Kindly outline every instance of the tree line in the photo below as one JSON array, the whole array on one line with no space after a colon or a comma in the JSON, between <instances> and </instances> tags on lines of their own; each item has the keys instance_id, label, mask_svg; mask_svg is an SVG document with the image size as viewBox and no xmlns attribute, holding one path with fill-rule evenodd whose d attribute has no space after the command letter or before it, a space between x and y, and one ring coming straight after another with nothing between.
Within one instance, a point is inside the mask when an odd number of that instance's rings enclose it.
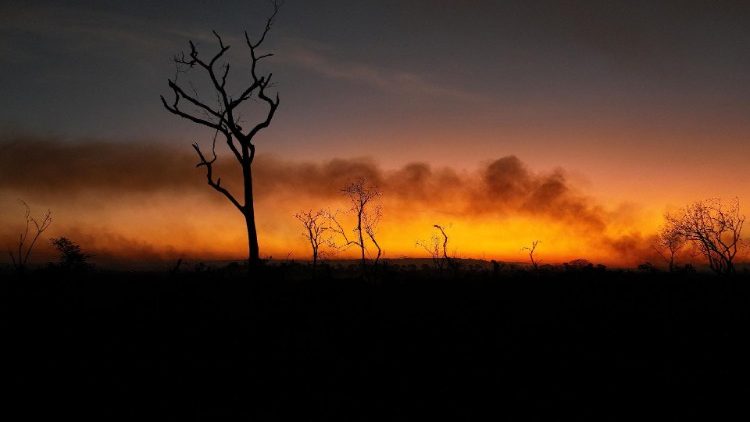
<instances>
[{"instance_id":1,"label":"tree line","mask_svg":"<svg viewBox=\"0 0 750 422\"><path fill-rule=\"evenodd\" d=\"M669 213L664 216L666 221L657 234L657 240L654 248L667 263L670 271L675 271L677 258L690 247L704 257L711 270L718 274L732 274L736 272L735 259L738 253L745 246L741 237L745 216L740 213L739 198L724 203L719 197L706 200L694 202L675 213Z\"/></svg>"}]
</instances>

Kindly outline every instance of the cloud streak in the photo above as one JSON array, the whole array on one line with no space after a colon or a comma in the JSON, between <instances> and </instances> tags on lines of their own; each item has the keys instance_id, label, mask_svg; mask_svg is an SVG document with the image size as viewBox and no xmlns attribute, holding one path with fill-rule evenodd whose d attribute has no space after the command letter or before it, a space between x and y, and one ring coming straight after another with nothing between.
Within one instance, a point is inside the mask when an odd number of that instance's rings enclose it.
<instances>
[{"instance_id":1,"label":"cloud streak","mask_svg":"<svg viewBox=\"0 0 750 422\"><path fill-rule=\"evenodd\" d=\"M280 61L307 69L329 78L366 84L375 88L392 93L419 95L428 97L450 99L466 102L476 102L484 100L481 95L447 83L441 83L433 81L423 75L408 71L389 69L359 62L334 58L329 47L300 40L287 40L286 44L283 49L285 53L278 57Z\"/></svg>"},{"instance_id":2,"label":"cloud streak","mask_svg":"<svg viewBox=\"0 0 750 422\"><path fill-rule=\"evenodd\" d=\"M534 173L516 156L503 157L482 166L474 172L462 173L450 168L434 168L427 163L412 163L396 170L385 170L370 159L335 159L320 163L288 161L269 156L259 156L253 168L258 201L277 196L319 198L322 205L341 196L340 188L355 178L363 177L376 185L403 210L437 208L444 213L459 215L487 215L522 214L574 221L586 221L588 226L601 229L605 226L603 211L591 200L577 193L560 169L547 173ZM53 196L66 196L86 194L123 196L130 193L187 192L205 192L211 189L206 185L202 168L195 169L196 158L186 148L178 150L156 143L63 142L58 139L21 136L0 140L0 148L5 152L0 158L0 189ZM215 169L226 185L235 188L241 186L237 168L226 154Z\"/></svg>"},{"instance_id":3,"label":"cloud streak","mask_svg":"<svg viewBox=\"0 0 750 422\"><path fill-rule=\"evenodd\" d=\"M370 159L334 159L319 163L291 161L260 155L253 166L256 200L262 206L272 206L278 199L318 207L337 207L342 199L340 188L359 176L363 177L383 191L386 204L394 218L408 220L415 213L458 219L473 218L502 218L518 216L545 219L569 226L574 231L605 232L608 215L595 201L581 194L569 183L561 169L545 173L532 172L518 157L508 156L494 160L473 171L461 171L447 167L435 168L427 163L412 163L397 169L386 170ZM223 203L223 199L206 185L204 169L195 167L196 159L187 148L175 148L165 144L144 142L112 143L98 141L74 142L60 139L23 136L7 136L0 140L0 191L13 192L20 197L48 198L52 200L69 201L84 197L123 201L130 197L155 196L170 194L198 196L211 204ZM231 191L241 192L241 174L227 153L216 163L216 174Z\"/></svg>"},{"instance_id":4,"label":"cloud streak","mask_svg":"<svg viewBox=\"0 0 750 422\"><path fill-rule=\"evenodd\" d=\"M585 243L629 259L643 255L645 248L639 248L641 236L636 227L625 235L611 233L611 224L622 211L608 211L593 199L582 194L568 180L562 168L546 172L531 171L517 156L506 156L487 162L471 172L417 162L394 169L384 169L371 159L334 159L322 162L287 161L271 156L259 155L253 167L258 215L268 235L264 240L281 251L298 241L295 222L290 216L299 208L346 208L340 188L355 178L362 177L381 188L385 213L384 230L392 229L392 238L404 243L403 236L414 236L437 222L455 221L469 229L476 223L512 237L508 223L514 221L524 227L512 229L526 237L553 230L558 241L568 244ZM220 249L222 238L241 245L241 231L232 228L240 219L224 199L206 185L204 169L195 167L196 160L187 146L177 149L161 143L134 142L116 143L5 135L0 141L0 195L8 199L23 198L66 211L73 223L60 218L55 226L90 242L101 256L127 259L148 256L174 257L184 254L220 257L229 246ZM241 175L227 153L217 163L216 172L226 186L240 197ZM0 214L6 228L12 225L12 213ZM466 236L482 236L478 233L466 232ZM202 244L213 247L202 251Z\"/></svg>"}]
</instances>

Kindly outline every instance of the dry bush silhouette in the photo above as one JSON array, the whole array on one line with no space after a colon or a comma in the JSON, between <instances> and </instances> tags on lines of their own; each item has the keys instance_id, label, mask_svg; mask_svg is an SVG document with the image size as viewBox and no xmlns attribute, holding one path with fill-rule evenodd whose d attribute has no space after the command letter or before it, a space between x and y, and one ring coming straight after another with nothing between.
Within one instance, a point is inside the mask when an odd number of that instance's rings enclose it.
<instances>
[{"instance_id":1,"label":"dry bush silhouette","mask_svg":"<svg viewBox=\"0 0 750 422\"><path fill-rule=\"evenodd\" d=\"M677 254L685 246L686 238L674 225L668 224L663 226L662 226L657 234L655 244L653 247L660 257L668 264L668 268L670 272L674 272Z\"/></svg>"},{"instance_id":2,"label":"dry bush silhouette","mask_svg":"<svg viewBox=\"0 0 750 422\"><path fill-rule=\"evenodd\" d=\"M366 250L365 235L378 251L374 262L377 263L382 254L382 250L375 237L377 226L382 216L382 209L380 205L374 202L381 196L380 190L375 186L370 185L365 178L359 178L341 189L342 193L349 199L351 205L349 212L355 216L356 220L355 227L350 231L354 232L354 238L349 237L338 216L338 212L328 213L328 218L330 222L330 230L342 239L336 244L336 240L332 240L332 244L339 249L344 249L354 245L360 249L362 269L366 267Z\"/></svg>"},{"instance_id":3,"label":"dry bush silhouette","mask_svg":"<svg viewBox=\"0 0 750 422\"><path fill-rule=\"evenodd\" d=\"M303 237L309 242L312 253L312 258L313 272L316 269L318 261L322 254L320 247L330 242L330 237L326 235L330 232L327 224L328 218L328 213L323 209L314 211L312 210L303 210L295 214L295 218L301 222L304 228Z\"/></svg>"},{"instance_id":4,"label":"dry bush silhouette","mask_svg":"<svg viewBox=\"0 0 750 422\"><path fill-rule=\"evenodd\" d=\"M595 265L588 260L580 258L579 259L575 259L565 263L563 263L563 268L567 271L578 271L593 270Z\"/></svg>"},{"instance_id":5,"label":"dry bush silhouette","mask_svg":"<svg viewBox=\"0 0 750 422\"><path fill-rule=\"evenodd\" d=\"M442 272L444 268L449 267L457 270L457 261L450 257L447 252L449 239L444 227L435 223L432 228L437 229L437 233L434 232L429 242L421 241L416 242L417 246L420 246L431 255L434 263L439 272Z\"/></svg>"},{"instance_id":6,"label":"dry bush silhouette","mask_svg":"<svg viewBox=\"0 0 750 422\"><path fill-rule=\"evenodd\" d=\"M534 240L531 245L531 246L524 247L520 250L527 250L528 252L529 258L533 269L536 270L538 269L538 263L535 261L534 254L539 243L542 243L538 240Z\"/></svg>"},{"instance_id":7,"label":"dry bush silhouette","mask_svg":"<svg viewBox=\"0 0 750 422\"><path fill-rule=\"evenodd\" d=\"M8 252L10 256L13 267L19 271L23 271L27 266L32 251L38 239L41 235L52 223L51 211L49 210L42 216L41 221L31 216L31 212L30 208L26 202L21 200L21 202L25 209L25 226L24 231L20 233L18 243L16 248L9 248ZM32 224L34 227L33 237L29 240L30 233Z\"/></svg>"},{"instance_id":8,"label":"dry bush silhouette","mask_svg":"<svg viewBox=\"0 0 750 422\"><path fill-rule=\"evenodd\" d=\"M446 262L450 262L450 259L447 253L448 237L443 226L442 226L435 224L434 227L435 228L439 230L441 234L443 239L442 246L442 252L443 258Z\"/></svg>"},{"instance_id":9,"label":"dry bush silhouette","mask_svg":"<svg viewBox=\"0 0 750 422\"><path fill-rule=\"evenodd\" d=\"M737 198L728 203L722 203L719 198L695 202L689 205L676 214L670 214L666 216L668 230L672 231L680 236L696 245L701 253L707 260L710 268L718 274L735 274L734 260L742 244L741 233L745 218L740 212L739 202Z\"/></svg>"},{"instance_id":10,"label":"dry bush silhouette","mask_svg":"<svg viewBox=\"0 0 750 422\"><path fill-rule=\"evenodd\" d=\"M428 241L424 241L420 240L416 242L416 246L418 246L425 250L430 256L436 269L440 272L442 272L444 265L444 260L442 259L441 248L441 238L435 232Z\"/></svg>"},{"instance_id":11,"label":"dry bush silhouette","mask_svg":"<svg viewBox=\"0 0 750 422\"><path fill-rule=\"evenodd\" d=\"M377 254L373 264L377 265L382 254L382 250L375 236L377 233L377 227L382 217L382 207L380 204L376 204L370 212L363 213L362 224L364 230L370 240L377 250Z\"/></svg>"},{"instance_id":12,"label":"dry bush silhouette","mask_svg":"<svg viewBox=\"0 0 750 422\"><path fill-rule=\"evenodd\" d=\"M197 92L193 89L194 94L189 93L177 83L177 75L167 83L174 93L174 99L170 104L161 95L162 104L169 112L198 124L215 130L210 159L206 158L196 142L193 146L199 158L198 167L206 167L207 184L226 197L243 215L246 223L248 242L248 263L250 267L260 262L259 248L255 220L253 196L252 167L256 150L254 141L257 134L269 126L280 103L278 93L273 98L267 91L271 84L272 73L265 75L259 75L257 68L260 61L273 55L272 53L260 54L258 50L270 30L279 9L278 3L274 2L274 10L266 22L265 28L257 41L253 42L245 30L244 37L250 56L250 84L236 96L230 94L227 87L230 65L227 61L220 64L220 60L230 47L224 43L218 33L212 31L218 43L219 51L206 60L200 56L193 42L189 40L190 52L173 58L180 74L196 67L203 70L210 80L217 102L213 106L199 99ZM229 149L241 168L243 177L243 204L234 195L222 186L220 177L216 178L213 173L213 165L216 160L216 139L219 134L223 136ZM245 130L240 124L241 117L239 107L255 97L267 105L267 113L264 119ZM181 99L189 103L189 112L181 108Z\"/></svg>"},{"instance_id":13,"label":"dry bush silhouette","mask_svg":"<svg viewBox=\"0 0 750 422\"><path fill-rule=\"evenodd\" d=\"M88 267L87 260L92 256L83 252L80 246L71 240L65 237L49 239L51 243L59 253L59 264L61 268L68 269L84 269Z\"/></svg>"}]
</instances>

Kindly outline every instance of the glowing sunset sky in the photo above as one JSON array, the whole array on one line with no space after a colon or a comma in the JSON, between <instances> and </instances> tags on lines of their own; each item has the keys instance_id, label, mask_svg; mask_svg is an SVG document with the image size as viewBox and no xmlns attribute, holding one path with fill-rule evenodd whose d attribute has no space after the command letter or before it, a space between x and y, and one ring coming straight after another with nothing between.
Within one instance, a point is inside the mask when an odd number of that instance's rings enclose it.
<instances>
[{"instance_id":1,"label":"glowing sunset sky","mask_svg":"<svg viewBox=\"0 0 750 422\"><path fill-rule=\"evenodd\" d=\"M456 254L463 256L524 260L520 247L540 238L539 256L550 263L583 256L596 261L633 264L643 259L663 212L708 197L739 197L747 215L750 184L750 2L624 2L342 1L286 0L265 48L275 53L263 70L272 71L282 102L272 126L257 139L258 225L262 255L305 257L307 253L293 212L301 208L344 207L337 189L350 178L363 173L379 183L383 191L384 218L381 234L387 257L424 256L414 242L430 237L433 223L449 225ZM191 142L209 143L211 134L166 112L159 101L176 70L171 60L192 38L206 55L214 52L213 28L229 43L236 88L247 56L239 39L243 31L259 32L270 9L266 1L223 2L219 9L202 2L7 2L0 4L0 239L11 243L24 214L16 199L25 199L37 214L49 207L56 218L49 235L68 235L102 256L126 257L165 256L240 257L245 253L242 216L206 185L190 148ZM515 196L493 189L501 179L521 185ZM553 183L555 195L541 195Z\"/></svg>"}]
</instances>

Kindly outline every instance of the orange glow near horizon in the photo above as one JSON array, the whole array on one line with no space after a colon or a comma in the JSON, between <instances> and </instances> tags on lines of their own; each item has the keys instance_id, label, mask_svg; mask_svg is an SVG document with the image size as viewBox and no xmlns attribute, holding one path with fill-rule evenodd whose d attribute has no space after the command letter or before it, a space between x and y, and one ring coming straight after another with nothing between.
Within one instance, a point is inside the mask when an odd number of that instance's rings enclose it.
<instances>
[{"instance_id":1,"label":"orange glow near horizon","mask_svg":"<svg viewBox=\"0 0 750 422\"><path fill-rule=\"evenodd\" d=\"M443 224L449 237L449 254L462 258L493 259L510 262L526 262L529 256L521 249L535 240L541 241L535 256L540 262L553 264L581 258L610 265L631 266L637 264L644 250L648 252L648 246L623 253L611 244L623 236L635 234L643 241L656 230L660 222L658 213L651 215L652 219L638 220L635 227L608 227L602 234L565 222L556 222L544 217L508 216L502 218L448 215L422 209L410 215L385 204L383 218L377 235L386 259L409 258L426 258L430 257L416 242L429 240L436 231L431 227L435 224ZM157 200L152 199L147 207L140 208L144 203L143 199L120 205L117 209L101 206L96 209L55 207L56 224L50 229L49 236L69 236L103 260L170 260L180 257L211 260L242 259L246 252L245 226L240 214L217 197L212 204L201 203L206 197L170 197L166 195ZM311 254L300 224L293 216L294 212L308 207L309 203L297 203L288 199L268 198L258 203L257 218L262 256L284 259L308 260ZM343 251L323 250L328 259L357 258L357 248L353 247ZM50 253L46 244L40 244L40 254L48 258ZM344 202L332 202L332 208L344 209ZM346 227L353 228L352 221L344 219ZM179 210L190 210L181 215Z\"/></svg>"},{"instance_id":2,"label":"orange glow near horizon","mask_svg":"<svg viewBox=\"0 0 750 422\"><path fill-rule=\"evenodd\" d=\"M527 263L529 255L521 249L536 240L541 242L534 256L542 263L554 264L581 258L608 265L633 266L645 261L661 262L652 249L652 238L663 221L664 212L713 195L694 179L682 173L681 183L654 178L642 186L640 174L627 180L620 174L610 176L619 179L604 196L599 179L588 183L586 174L557 169L540 172L511 155L483 163L473 171L416 163L386 170L372 160L359 159L312 162L283 161L272 156L261 156L255 165L256 193L256 218L262 257L308 260L311 252L294 214L300 210L325 208L345 211L348 206L339 189L349 180L362 174L378 184L382 192L383 217L376 232L386 259L430 257L416 242L431 240L436 223L446 228L451 256ZM248 254L244 220L228 201L205 184L205 176L194 168L194 157L157 146L142 146L123 151L109 144L83 144L79 147L40 142L15 143L13 156L36 156L35 160L19 163L8 160L0 200L1 240L6 247L15 243L23 214L16 198L27 200L36 214L50 207L55 221L46 236L68 236L101 261L153 261L178 259L239 260ZM217 163L225 187L237 189L236 169L221 161ZM329 259L356 258L356 247L341 251L323 250ZM43 240L39 245L37 262L55 258L49 245ZM89 165L94 157L103 161L96 167ZM129 174L127 181L111 174ZM347 228L353 229L352 221L346 221ZM731 192L717 192L727 198ZM64 160L65 169L57 168Z\"/></svg>"}]
</instances>

